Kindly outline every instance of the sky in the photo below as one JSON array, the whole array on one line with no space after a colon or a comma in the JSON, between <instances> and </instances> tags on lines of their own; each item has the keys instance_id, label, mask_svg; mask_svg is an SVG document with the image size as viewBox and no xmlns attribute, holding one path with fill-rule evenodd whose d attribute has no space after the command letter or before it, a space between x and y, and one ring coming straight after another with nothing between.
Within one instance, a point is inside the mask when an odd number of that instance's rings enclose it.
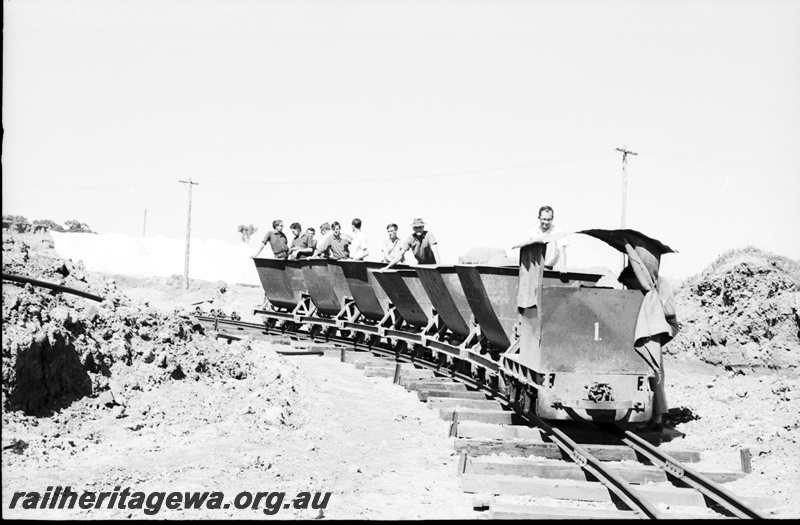
<instances>
[{"instance_id":1,"label":"sky","mask_svg":"<svg viewBox=\"0 0 800 525\"><path fill-rule=\"evenodd\" d=\"M254 224L253 252L275 218L305 227L338 220L347 232L352 218L360 218L370 246L369 260L378 260L387 223L397 223L404 238L414 218L423 218L438 240L443 262L451 264L472 247L497 247L516 257L512 247L532 235L540 205L553 206L556 226L566 230L621 227L623 183L622 147L637 154L627 156L626 226L654 237L678 251L662 258L662 275L678 279L700 272L726 250L751 246L800 260L800 2L771 0L680 1L576 0L317 0L4 0L2 212L34 219L80 220L97 232L184 239L187 228L188 180L192 179L191 238L239 243L238 225ZM575 234L568 250L569 267L618 267L619 255L598 241Z\"/></svg>"}]
</instances>

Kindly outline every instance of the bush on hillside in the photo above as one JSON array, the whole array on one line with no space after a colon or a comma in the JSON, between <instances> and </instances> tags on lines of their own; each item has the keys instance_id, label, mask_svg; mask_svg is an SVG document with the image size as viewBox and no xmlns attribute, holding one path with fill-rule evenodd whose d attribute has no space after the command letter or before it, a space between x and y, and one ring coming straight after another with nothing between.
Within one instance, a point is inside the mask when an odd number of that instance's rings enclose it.
<instances>
[{"instance_id":1,"label":"bush on hillside","mask_svg":"<svg viewBox=\"0 0 800 525\"><path fill-rule=\"evenodd\" d=\"M91 229L86 223L82 223L76 220L68 220L64 222L68 232L85 233L95 233Z\"/></svg>"}]
</instances>

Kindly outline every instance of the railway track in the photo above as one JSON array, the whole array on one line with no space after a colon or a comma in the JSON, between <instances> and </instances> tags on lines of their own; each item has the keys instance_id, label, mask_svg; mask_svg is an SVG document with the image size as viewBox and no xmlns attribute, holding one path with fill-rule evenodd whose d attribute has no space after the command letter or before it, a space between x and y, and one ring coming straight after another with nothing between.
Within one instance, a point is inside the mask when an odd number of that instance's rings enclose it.
<instances>
[{"instance_id":1,"label":"railway track","mask_svg":"<svg viewBox=\"0 0 800 525\"><path fill-rule=\"evenodd\" d=\"M364 368L366 374L384 376L411 391L451 422L449 435L455 438L455 447L461 458L458 471L464 491L475 494L475 507L486 511L489 518L661 519L666 518L765 518L764 514L754 508L755 498L747 501L726 490L721 484L743 477L745 473L728 471L698 471L688 465L700 460L699 454L691 451L672 451L669 455L655 445L660 441L657 435L631 431L614 424L550 424L510 402L503 393L491 388L488 383L443 365L447 361L425 359L429 352L419 352L419 345L387 344L377 338L337 336L335 330L319 330L289 322L280 327L225 318L199 315L198 319L219 337L229 339L272 339L279 336L338 345L332 352L329 346L312 347L307 350L286 349L277 351L285 355L314 353L336 357ZM533 495L539 498L536 505L524 504Z\"/></svg>"},{"instance_id":2,"label":"railway track","mask_svg":"<svg viewBox=\"0 0 800 525\"><path fill-rule=\"evenodd\" d=\"M213 317L199 315L198 320L216 332L217 336L228 339L267 338L283 335L340 345L333 353L344 362L364 365L366 374L392 376L394 382L417 394L419 398L451 421L450 434L461 457L458 471L464 491L477 494L475 508L487 509L489 518L546 518L611 519L707 518L710 509L715 517L766 518L747 502L722 487L720 483L741 477L741 472L698 472L687 464L699 460L699 454L683 451L665 453L643 436L614 424L551 425L508 400L504 393L490 387L490 383L459 373L457 369L444 366L446 360L430 360L414 346L383 344L378 337L347 337L349 333L312 326L311 330L303 329L303 325L287 321L280 326L243 322L235 315L225 319L215 312ZM99 302L102 298L77 290L29 278L3 274L3 280L46 287L61 293L73 293ZM555 506L506 504L494 498L507 494L537 496L568 504ZM329 349L309 350L283 350L278 353L290 355L294 353L330 355ZM681 515L663 510L666 505L698 509Z\"/></svg>"}]
</instances>

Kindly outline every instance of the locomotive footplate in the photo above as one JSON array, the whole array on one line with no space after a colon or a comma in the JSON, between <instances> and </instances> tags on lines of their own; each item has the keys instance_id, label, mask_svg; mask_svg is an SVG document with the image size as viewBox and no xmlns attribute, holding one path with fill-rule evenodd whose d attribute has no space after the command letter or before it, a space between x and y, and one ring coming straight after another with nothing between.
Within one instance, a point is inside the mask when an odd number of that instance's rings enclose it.
<instances>
[{"instance_id":1,"label":"locomotive footplate","mask_svg":"<svg viewBox=\"0 0 800 525\"><path fill-rule=\"evenodd\" d=\"M644 377L636 374L605 374L602 382L598 382L596 377L590 374L576 373L561 373L544 372L545 382L537 389L536 414L540 417L557 420L569 420L645 422L651 419L653 393Z\"/></svg>"},{"instance_id":2,"label":"locomotive footplate","mask_svg":"<svg viewBox=\"0 0 800 525\"><path fill-rule=\"evenodd\" d=\"M624 409L626 410L634 407L634 403L630 400L624 401L604 401L580 400L561 400L557 398L553 398L552 403L553 408L562 408L560 409L571 408L605 410L615 410Z\"/></svg>"}]
</instances>

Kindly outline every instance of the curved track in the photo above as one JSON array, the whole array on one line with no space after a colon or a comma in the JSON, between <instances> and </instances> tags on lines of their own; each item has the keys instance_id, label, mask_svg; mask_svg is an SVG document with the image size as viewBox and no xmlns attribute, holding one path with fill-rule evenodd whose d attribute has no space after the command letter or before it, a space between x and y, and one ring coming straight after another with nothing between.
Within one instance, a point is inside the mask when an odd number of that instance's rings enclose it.
<instances>
[{"instance_id":1,"label":"curved track","mask_svg":"<svg viewBox=\"0 0 800 525\"><path fill-rule=\"evenodd\" d=\"M654 503L600 460L590 451L590 447L580 445L563 430L550 425L522 407L510 403L503 389L487 378L487 370L476 371L472 367L466 372L458 366L458 359L448 359L446 345L425 346L426 339L415 334L405 334L399 330L390 332L395 338L394 343L383 342L373 333L374 327L351 322L346 323L349 330L338 330L325 319L305 318L303 325L287 320L278 329L273 319L261 324L248 323L215 315L211 317L198 316L198 320L209 326L221 337L232 339L287 334L312 340L339 343L342 347L342 361L347 346L357 350L374 353L391 359L396 363L395 382L400 378L400 363L410 363L483 393L491 399L497 400L507 409L513 410L528 426L536 428L562 451L564 457L570 459L584 471L587 478L600 482L633 517L656 519L662 516ZM610 434L635 452L640 461L654 465L662 469L673 484L699 492L709 506L726 516L757 519L765 517L720 485L657 448L631 431L611 423L596 426L598 434ZM82 291L31 278L4 274L3 280L38 286L99 301L104 298ZM460 412L454 409L451 435L457 436ZM460 475L466 466L467 454L462 452ZM478 358L478 364L492 361ZM489 375L497 370L489 365Z\"/></svg>"},{"instance_id":2,"label":"curved track","mask_svg":"<svg viewBox=\"0 0 800 525\"><path fill-rule=\"evenodd\" d=\"M220 337L236 339L279 335L283 334L318 342L331 342L341 345L342 361L347 348L372 353L389 359L398 364L394 382L398 382L400 363L409 363L421 368L431 370L438 376L466 386L471 391L480 391L488 398L500 402L504 409L513 411L517 420L537 429L547 441L556 445L561 452L561 457L567 458L582 469L586 478L604 486L618 506L628 510L632 517L655 519L663 517L650 493L646 494L623 478L592 452L592 437L587 445L578 443L560 428L552 426L516 404L510 403L504 391L482 371L477 374L474 368L464 371L456 359L450 359L437 347L429 347L412 337L404 340L402 332L392 332L393 338L385 341L369 332L359 332L357 323L347 323L349 330L337 330L324 321L316 325L313 318L304 318L304 325L285 320L280 328L270 320L263 324L247 323L226 318L200 316L199 320L217 332ZM687 488L700 493L707 506L725 517L752 518L766 518L763 514L753 509L719 484L693 470L684 463L666 454L655 446L633 432L614 424L590 425L596 435L596 444L607 443L610 437L633 451L633 455L644 465L654 465L664 471L667 480L677 487ZM451 435L457 436L461 412L454 409ZM462 465L466 465L468 452L462 458Z\"/></svg>"}]
</instances>

